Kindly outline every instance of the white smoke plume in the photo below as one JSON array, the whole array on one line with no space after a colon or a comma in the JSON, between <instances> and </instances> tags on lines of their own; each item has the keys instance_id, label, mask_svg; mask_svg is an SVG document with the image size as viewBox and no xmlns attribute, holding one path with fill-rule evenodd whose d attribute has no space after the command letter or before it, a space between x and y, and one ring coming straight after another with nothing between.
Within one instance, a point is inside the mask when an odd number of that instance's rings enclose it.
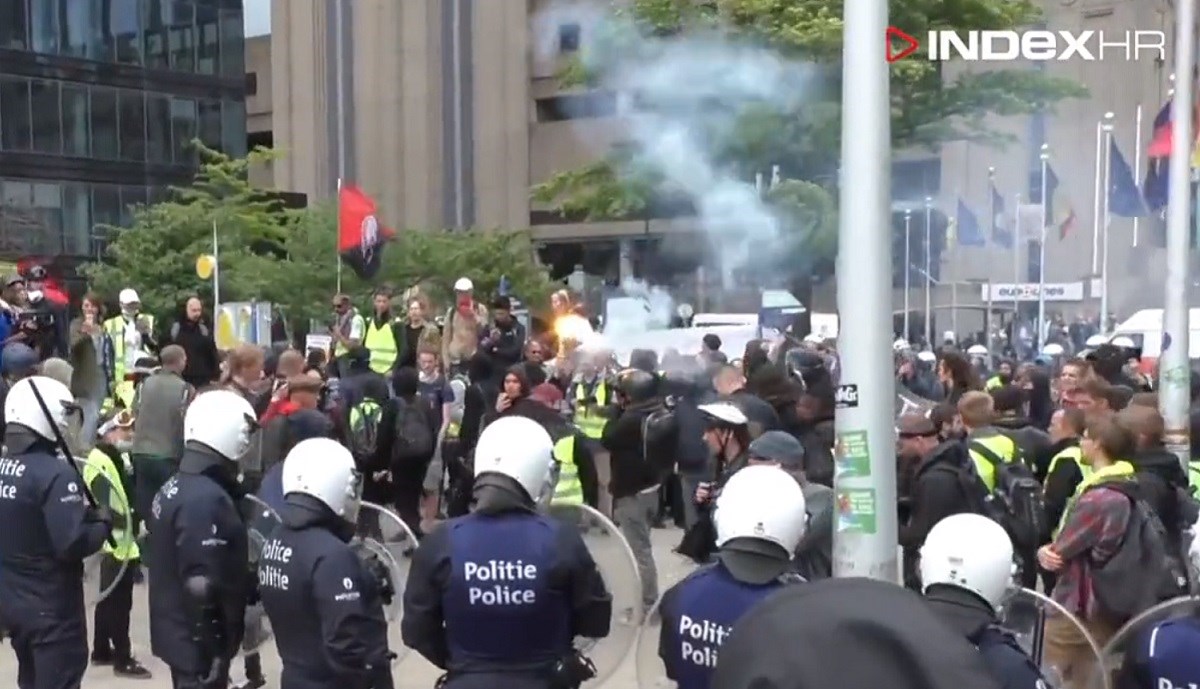
<instances>
[{"instance_id":1,"label":"white smoke plume","mask_svg":"<svg viewBox=\"0 0 1200 689\"><path fill-rule=\"evenodd\" d=\"M696 208L700 225L721 260L720 270L727 287L732 286L733 270L749 267L758 256L771 255L781 238L779 222L756 187L754 172L737 171L720 162L720 147L736 129L747 108L794 112L798 103L814 96L818 74L812 65L790 62L769 50L736 42L718 33L680 35L661 37L643 35L627 20L588 3L562 1L542 11L534 21L535 48L544 59L557 54L558 26L573 23L582 27L580 57L597 88L617 93L620 102L630 104L628 135L634 144L635 164L645 164L663 174L669 187L690 197Z\"/></svg>"}]
</instances>

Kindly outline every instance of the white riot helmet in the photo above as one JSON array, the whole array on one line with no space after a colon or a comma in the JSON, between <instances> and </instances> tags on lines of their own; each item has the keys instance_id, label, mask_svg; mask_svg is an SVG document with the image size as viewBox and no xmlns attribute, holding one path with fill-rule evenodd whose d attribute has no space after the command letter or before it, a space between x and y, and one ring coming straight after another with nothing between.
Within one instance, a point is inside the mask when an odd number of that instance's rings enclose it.
<instances>
[{"instance_id":1,"label":"white riot helmet","mask_svg":"<svg viewBox=\"0 0 1200 689\"><path fill-rule=\"evenodd\" d=\"M923 350L917 353L917 358L918 360L927 364L932 364L938 360L935 353L929 350Z\"/></svg>"},{"instance_id":2,"label":"white riot helmet","mask_svg":"<svg viewBox=\"0 0 1200 689\"><path fill-rule=\"evenodd\" d=\"M1086 339L1085 346L1090 347L1097 347L1107 342L1106 336L1102 334L1095 334Z\"/></svg>"},{"instance_id":3,"label":"white riot helmet","mask_svg":"<svg viewBox=\"0 0 1200 689\"><path fill-rule=\"evenodd\" d=\"M987 356L989 352L987 348L983 345L979 344L971 345L967 350L967 354L971 356Z\"/></svg>"},{"instance_id":4,"label":"white riot helmet","mask_svg":"<svg viewBox=\"0 0 1200 689\"><path fill-rule=\"evenodd\" d=\"M1046 356L1051 357L1063 356L1065 350L1061 344L1055 343L1048 343L1043 348L1041 353Z\"/></svg>"},{"instance_id":5,"label":"white riot helmet","mask_svg":"<svg viewBox=\"0 0 1200 689\"><path fill-rule=\"evenodd\" d=\"M1006 531L998 523L982 515L963 513L944 518L931 529L920 551L920 572L924 591L935 585L948 585L967 590L979 596L996 610L1000 608L1012 583L1014 570L1013 545Z\"/></svg>"},{"instance_id":6,"label":"white riot helmet","mask_svg":"<svg viewBox=\"0 0 1200 689\"><path fill-rule=\"evenodd\" d=\"M897 338L893 343L893 352L898 353L910 349L910 345L906 339L902 338Z\"/></svg>"},{"instance_id":7,"label":"white riot helmet","mask_svg":"<svg viewBox=\"0 0 1200 689\"><path fill-rule=\"evenodd\" d=\"M763 465L752 465L739 470L728 480L717 499L714 520L717 534L716 545L720 548L733 539L752 538L771 542L781 547L788 553L793 553L807 530L806 503L802 489L794 478L778 467Z\"/></svg>"},{"instance_id":8,"label":"white riot helmet","mask_svg":"<svg viewBox=\"0 0 1200 689\"><path fill-rule=\"evenodd\" d=\"M699 405L698 410L712 423L732 427L749 425L749 420L741 409L729 402L715 402L713 403Z\"/></svg>"},{"instance_id":9,"label":"white riot helmet","mask_svg":"<svg viewBox=\"0 0 1200 689\"><path fill-rule=\"evenodd\" d=\"M284 495L295 493L311 496L327 506L339 517L352 524L357 523L359 509L361 504L363 481L350 451L338 442L328 438L310 438L297 443L288 453L284 461L282 472L282 487Z\"/></svg>"},{"instance_id":10,"label":"white riot helmet","mask_svg":"<svg viewBox=\"0 0 1200 689\"><path fill-rule=\"evenodd\" d=\"M42 438L52 441L56 440L56 434L52 424L56 425L59 431L65 433L68 427L68 416L75 407L75 399L67 386L55 379L43 376L32 376L20 380L13 385L6 396L4 407L5 423L21 425ZM44 412L35 395L35 387L45 404L50 417Z\"/></svg>"},{"instance_id":11,"label":"white riot helmet","mask_svg":"<svg viewBox=\"0 0 1200 689\"><path fill-rule=\"evenodd\" d=\"M476 478L489 474L498 474L509 477L518 483L535 503L542 502L552 494L555 480L555 461L553 455L553 441L545 429L539 424L528 418L512 416L498 419L486 426L480 435L475 449L474 468Z\"/></svg>"},{"instance_id":12,"label":"white riot helmet","mask_svg":"<svg viewBox=\"0 0 1200 689\"><path fill-rule=\"evenodd\" d=\"M184 443L194 442L207 447L230 461L236 461L249 449L253 432L257 429L256 415L250 403L237 393L227 390L212 390L198 395L187 408L184 421Z\"/></svg>"}]
</instances>

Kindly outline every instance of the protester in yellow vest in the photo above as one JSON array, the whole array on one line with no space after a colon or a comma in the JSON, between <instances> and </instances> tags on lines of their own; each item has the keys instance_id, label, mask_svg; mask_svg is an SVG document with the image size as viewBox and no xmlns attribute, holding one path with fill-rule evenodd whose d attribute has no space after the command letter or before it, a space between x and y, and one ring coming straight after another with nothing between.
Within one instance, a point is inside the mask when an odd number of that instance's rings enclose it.
<instances>
[{"instance_id":1,"label":"protester in yellow vest","mask_svg":"<svg viewBox=\"0 0 1200 689\"><path fill-rule=\"evenodd\" d=\"M573 433L558 440L554 446L554 456L559 465L559 473L552 500L552 504L565 505L579 505L584 504L584 497L579 475L579 468L575 461L576 445L576 438Z\"/></svg>"},{"instance_id":2,"label":"protester in yellow vest","mask_svg":"<svg viewBox=\"0 0 1200 689\"><path fill-rule=\"evenodd\" d=\"M571 397L574 410L574 424L585 436L598 442L602 436L607 420L605 412L610 402L610 392L594 361L588 355L582 355L578 364L578 378L574 383Z\"/></svg>"},{"instance_id":3,"label":"protester in yellow vest","mask_svg":"<svg viewBox=\"0 0 1200 689\"><path fill-rule=\"evenodd\" d=\"M106 403L106 409L116 405L130 410L135 393L135 383L126 379L126 374L132 371L141 352L149 350L157 350L157 343L155 339L155 321L153 316L140 313L141 303L137 292L129 287L119 292L120 314L104 321L103 328L111 340L114 348L112 379L114 383L113 395Z\"/></svg>"},{"instance_id":4,"label":"protester in yellow vest","mask_svg":"<svg viewBox=\"0 0 1200 689\"><path fill-rule=\"evenodd\" d=\"M403 336L398 330L402 327L391 311L391 294L386 290L381 289L376 291L373 297L374 312L371 318L367 319L363 344L370 352L369 366L373 372L389 377L398 362L399 346Z\"/></svg>"},{"instance_id":5,"label":"protester in yellow vest","mask_svg":"<svg viewBox=\"0 0 1200 689\"><path fill-rule=\"evenodd\" d=\"M1052 442L1049 461L1043 481L1043 491L1047 522L1051 526L1057 525L1063 516L1068 502L1080 483L1092 473L1091 466L1083 461L1080 441L1086 426L1086 417L1084 411L1077 409L1060 409L1052 415L1049 430Z\"/></svg>"},{"instance_id":6,"label":"protester in yellow vest","mask_svg":"<svg viewBox=\"0 0 1200 689\"><path fill-rule=\"evenodd\" d=\"M964 394L957 403L957 410L969 444L969 454L980 478L989 492L995 490L995 462L1011 462L1018 459L1020 454L1016 444L1013 440L996 429L992 424L995 414L993 399L987 392L971 391Z\"/></svg>"},{"instance_id":7,"label":"protester in yellow vest","mask_svg":"<svg viewBox=\"0 0 1200 689\"><path fill-rule=\"evenodd\" d=\"M88 456L83 469L84 480L98 503L109 508L113 516L113 539L102 547L100 589L112 591L95 607L93 627L94 635L91 659L92 665L112 665L115 676L147 680L152 674L133 657L130 639L130 617L133 589L140 556L137 534L137 523L131 506L132 472L128 453L133 433L133 416L123 410L102 424L98 432L99 440Z\"/></svg>"},{"instance_id":8,"label":"protester in yellow vest","mask_svg":"<svg viewBox=\"0 0 1200 689\"><path fill-rule=\"evenodd\" d=\"M332 321L329 328L329 333L333 341L333 356L334 370L341 376L345 376L349 369L349 362L346 355L362 345L366 328L365 321L354 307L349 296L340 293L332 299Z\"/></svg>"}]
</instances>

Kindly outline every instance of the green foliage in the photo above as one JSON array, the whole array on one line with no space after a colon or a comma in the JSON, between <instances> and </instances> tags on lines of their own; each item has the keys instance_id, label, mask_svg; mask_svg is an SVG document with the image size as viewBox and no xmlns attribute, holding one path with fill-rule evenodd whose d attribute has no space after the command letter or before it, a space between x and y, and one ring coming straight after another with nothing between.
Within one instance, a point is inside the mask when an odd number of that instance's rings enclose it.
<instances>
[{"instance_id":1,"label":"green foliage","mask_svg":"<svg viewBox=\"0 0 1200 689\"><path fill-rule=\"evenodd\" d=\"M783 271L794 271L819 275L828 275L833 271L832 257L836 254L838 238L838 213L835 199L826 189L813 183L799 180L783 180L768 191L766 198L769 206L781 221L782 228L791 241L778 253L776 268Z\"/></svg>"},{"instance_id":2,"label":"green foliage","mask_svg":"<svg viewBox=\"0 0 1200 689\"><path fill-rule=\"evenodd\" d=\"M94 290L111 301L122 287L136 288L147 311L165 316L190 295L197 294L211 304L212 280L201 280L194 271L198 256L212 253L214 221L219 241L220 295L222 302L257 300L281 304L294 324L327 316L329 299L337 290L337 235L335 202L302 209L286 209L246 181L249 167L277 157L273 152L260 148L244 159L234 159L201 147L201 165L192 186L175 188L167 201L135 209L131 228L107 228L110 238L106 260L82 267ZM401 290L419 282L435 299L449 296L454 280L465 275L471 277L480 296L494 292L502 274L508 277L516 294L529 301L544 299L554 287L536 260L529 234L521 232L462 232L406 230L384 250L382 268L373 285L358 279L350 269L343 270L341 289L366 308L372 289L385 283ZM386 222L387 209L380 210Z\"/></svg>"}]
</instances>

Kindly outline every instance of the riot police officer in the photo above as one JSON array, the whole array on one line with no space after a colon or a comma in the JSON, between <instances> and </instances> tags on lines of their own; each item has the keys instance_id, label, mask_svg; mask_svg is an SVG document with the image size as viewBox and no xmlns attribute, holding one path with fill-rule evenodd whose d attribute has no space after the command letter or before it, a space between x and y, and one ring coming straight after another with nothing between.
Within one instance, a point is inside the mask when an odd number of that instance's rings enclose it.
<instances>
[{"instance_id":1,"label":"riot police officer","mask_svg":"<svg viewBox=\"0 0 1200 689\"><path fill-rule=\"evenodd\" d=\"M185 446L178 470L155 495L147 521L149 526L148 555L150 628L152 652L170 667L174 689L226 689L230 662L243 637L245 608L253 588L250 580L247 535L236 501L241 497L237 479L237 461L249 448L256 425L254 410L243 397L227 389L200 393L187 409L184 421Z\"/></svg>"},{"instance_id":2,"label":"riot police officer","mask_svg":"<svg viewBox=\"0 0 1200 689\"><path fill-rule=\"evenodd\" d=\"M403 601L402 636L405 644L445 671L443 689L567 689L577 687L593 674L590 663L572 649L574 636L598 639L608 635L613 601L576 527L536 512L553 493L554 475L553 444L546 430L526 417L505 417L486 426L475 449L474 512L448 521L421 541L413 556Z\"/></svg>"},{"instance_id":3,"label":"riot police officer","mask_svg":"<svg viewBox=\"0 0 1200 689\"><path fill-rule=\"evenodd\" d=\"M753 605L785 583L803 580L790 572L792 555L806 531L806 509L803 493L798 483L778 467L759 465L746 467L731 477L716 502L717 562L701 568L666 592L660 604L662 622L658 651L668 677L682 689L708 689L722 643L739 618Z\"/></svg>"},{"instance_id":4,"label":"riot police officer","mask_svg":"<svg viewBox=\"0 0 1200 689\"><path fill-rule=\"evenodd\" d=\"M282 477L285 500L280 513L282 524L266 541L258 565L259 590L267 617L271 620L282 665L281 686L290 689L323 689L350 686L359 689L391 689L393 684L390 672L386 622L383 607L391 593L391 574L379 564L372 568L365 565L349 544L354 535L361 500L362 480L349 449L329 438L314 438L297 443L285 457Z\"/></svg>"},{"instance_id":5,"label":"riot police officer","mask_svg":"<svg viewBox=\"0 0 1200 689\"><path fill-rule=\"evenodd\" d=\"M97 552L112 532L112 516L104 507L92 507L79 474L58 453L56 438L66 430L74 397L65 385L49 378L36 376L15 382L5 401L5 443L8 449L0 459L0 591L0 619L6 623L19 664L17 686L21 689L79 689L89 661L83 585L83 559Z\"/></svg>"},{"instance_id":6,"label":"riot police officer","mask_svg":"<svg viewBox=\"0 0 1200 689\"><path fill-rule=\"evenodd\" d=\"M1006 531L996 522L979 514L961 513L944 518L931 529L920 551L920 572L925 598L935 613L978 648L989 670L1002 685L1009 689L1043 689L1047 686L1037 665L1021 648L1012 634L1000 626L997 615L1007 592L1013 584L1013 544Z\"/></svg>"}]
</instances>

